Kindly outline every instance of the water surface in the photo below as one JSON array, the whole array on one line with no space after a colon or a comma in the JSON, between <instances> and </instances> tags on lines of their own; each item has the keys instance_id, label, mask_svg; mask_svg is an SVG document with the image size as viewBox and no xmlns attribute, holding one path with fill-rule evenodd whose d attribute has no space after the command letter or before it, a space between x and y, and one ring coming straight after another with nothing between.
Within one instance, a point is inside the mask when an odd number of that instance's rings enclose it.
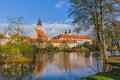
<instances>
[{"instance_id":1,"label":"water surface","mask_svg":"<svg viewBox=\"0 0 120 80\"><path fill-rule=\"evenodd\" d=\"M0 64L0 80L75 80L80 77L81 78L86 77L90 75L96 74L97 72L110 70L111 68L112 67L107 65L102 64L102 62L99 56L96 55L98 54L88 53L78 53L72 52L74 53L64 53L46 54L38 54L35 56L34 57L34 62L32 63L14 63Z\"/></svg>"}]
</instances>

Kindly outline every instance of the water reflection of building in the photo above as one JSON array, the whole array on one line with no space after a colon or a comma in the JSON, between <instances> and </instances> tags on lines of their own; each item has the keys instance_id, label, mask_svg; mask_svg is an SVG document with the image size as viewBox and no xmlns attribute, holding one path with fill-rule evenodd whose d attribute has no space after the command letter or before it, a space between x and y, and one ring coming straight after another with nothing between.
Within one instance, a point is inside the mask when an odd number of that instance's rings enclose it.
<instances>
[{"instance_id":1,"label":"water reflection of building","mask_svg":"<svg viewBox=\"0 0 120 80\"><path fill-rule=\"evenodd\" d=\"M72 66L71 61L71 56L67 53L59 53L61 54L56 54L55 53L54 58L56 58L55 63L57 62L56 66L57 64L58 66L58 67L66 69L64 70L67 71L71 71L71 64Z\"/></svg>"},{"instance_id":2,"label":"water reflection of building","mask_svg":"<svg viewBox=\"0 0 120 80\"><path fill-rule=\"evenodd\" d=\"M84 53L77 53L79 54L75 53L62 53L58 54L55 54L54 57L56 60L53 62L57 63L55 64L59 66L57 67L63 68L67 71L71 71L73 67L74 68L77 68L90 66L92 63L92 55L87 56L86 57Z\"/></svg>"},{"instance_id":3,"label":"water reflection of building","mask_svg":"<svg viewBox=\"0 0 120 80\"><path fill-rule=\"evenodd\" d=\"M55 75L57 74L58 76L59 72L61 73L66 72L74 72L74 70L84 69L88 69L90 65L91 66L92 65L94 61L93 62L94 58L93 60L93 55L92 55L88 53L87 54L83 53L58 53L54 54L41 54L37 55L36 60L37 61L34 65L35 67L34 72L37 78L37 80L40 80L43 75L49 75L47 76L51 75Z\"/></svg>"},{"instance_id":4,"label":"water reflection of building","mask_svg":"<svg viewBox=\"0 0 120 80\"><path fill-rule=\"evenodd\" d=\"M40 55L37 55L35 65L34 63L35 67L34 72L37 78L37 80L40 80L40 78L46 66L46 56L42 54L38 54Z\"/></svg>"}]
</instances>

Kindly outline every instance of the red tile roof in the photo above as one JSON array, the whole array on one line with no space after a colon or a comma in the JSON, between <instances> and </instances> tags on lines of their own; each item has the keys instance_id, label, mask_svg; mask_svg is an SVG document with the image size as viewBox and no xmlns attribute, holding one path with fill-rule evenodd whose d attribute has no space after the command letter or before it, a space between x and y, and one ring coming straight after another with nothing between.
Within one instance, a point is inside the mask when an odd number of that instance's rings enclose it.
<instances>
[{"instance_id":1,"label":"red tile roof","mask_svg":"<svg viewBox=\"0 0 120 80\"><path fill-rule=\"evenodd\" d=\"M36 29L36 31L38 34L40 38L48 39L48 38L44 33L42 30Z\"/></svg>"},{"instance_id":2,"label":"red tile roof","mask_svg":"<svg viewBox=\"0 0 120 80\"><path fill-rule=\"evenodd\" d=\"M65 41L67 43L76 43L72 40L62 40L53 39L49 40L49 42L54 43L61 43Z\"/></svg>"},{"instance_id":3,"label":"red tile roof","mask_svg":"<svg viewBox=\"0 0 120 80\"><path fill-rule=\"evenodd\" d=\"M75 41L70 39L64 41L67 43L75 43Z\"/></svg>"},{"instance_id":4,"label":"red tile roof","mask_svg":"<svg viewBox=\"0 0 120 80\"><path fill-rule=\"evenodd\" d=\"M82 36L76 35L72 35L70 36L74 39L90 39L90 37L86 36Z\"/></svg>"},{"instance_id":5,"label":"red tile roof","mask_svg":"<svg viewBox=\"0 0 120 80\"><path fill-rule=\"evenodd\" d=\"M67 34L59 34L59 36L57 37L61 38L74 39L90 39L90 37L86 36L73 35Z\"/></svg>"},{"instance_id":6,"label":"red tile roof","mask_svg":"<svg viewBox=\"0 0 120 80\"><path fill-rule=\"evenodd\" d=\"M76 43L72 40L63 40L51 39L50 40L46 39L41 39L41 40L37 38L30 38L26 40L33 43L41 42L42 43L49 43L47 42L54 43L61 43L65 41L65 42L70 44L71 43Z\"/></svg>"},{"instance_id":7,"label":"red tile roof","mask_svg":"<svg viewBox=\"0 0 120 80\"><path fill-rule=\"evenodd\" d=\"M33 43L47 43L49 41L47 39L43 39L33 38L27 38L26 41Z\"/></svg>"},{"instance_id":8,"label":"red tile roof","mask_svg":"<svg viewBox=\"0 0 120 80\"><path fill-rule=\"evenodd\" d=\"M59 38L73 38L68 34L59 34Z\"/></svg>"},{"instance_id":9,"label":"red tile roof","mask_svg":"<svg viewBox=\"0 0 120 80\"><path fill-rule=\"evenodd\" d=\"M41 39L35 38L30 38L27 40L33 43L41 42L42 43L49 43L47 42L54 43L61 43L65 41L67 43L72 44L70 43L75 43L75 41L71 39L91 39L87 36L81 36L77 35L63 34L59 34L59 36L57 36L54 38L49 40L47 36L46 36L42 30L36 29L36 31ZM59 40L59 38L66 38L66 40Z\"/></svg>"},{"instance_id":10,"label":"red tile roof","mask_svg":"<svg viewBox=\"0 0 120 80\"><path fill-rule=\"evenodd\" d=\"M61 43L62 41L63 40L51 39L48 41L51 43Z\"/></svg>"}]
</instances>

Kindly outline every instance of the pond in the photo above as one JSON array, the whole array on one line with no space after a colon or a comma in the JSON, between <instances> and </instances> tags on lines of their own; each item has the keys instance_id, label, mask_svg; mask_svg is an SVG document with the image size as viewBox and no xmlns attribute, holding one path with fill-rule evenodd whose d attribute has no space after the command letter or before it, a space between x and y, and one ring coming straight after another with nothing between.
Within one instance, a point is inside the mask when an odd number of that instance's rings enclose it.
<instances>
[{"instance_id":1,"label":"pond","mask_svg":"<svg viewBox=\"0 0 120 80\"><path fill-rule=\"evenodd\" d=\"M80 77L81 78L86 77L90 75L96 74L98 72L103 71L107 71L113 68L114 67L106 64L103 64L100 57L99 57L97 53L77 53L73 52L71 53L64 53L46 54L38 54L35 56L34 57L34 62L28 63L12 63L0 64L0 80L75 80Z\"/></svg>"}]
</instances>

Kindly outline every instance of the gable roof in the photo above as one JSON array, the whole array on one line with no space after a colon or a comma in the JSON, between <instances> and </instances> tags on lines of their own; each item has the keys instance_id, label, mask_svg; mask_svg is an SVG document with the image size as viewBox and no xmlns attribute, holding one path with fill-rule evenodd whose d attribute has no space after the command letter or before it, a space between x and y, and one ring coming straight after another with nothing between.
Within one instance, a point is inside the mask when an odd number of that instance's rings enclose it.
<instances>
[{"instance_id":1,"label":"gable roof","mask_svg":"<svg viewBox=\"0 0 120 80\"><path fill-rule=\"evenodd\" d=\"M90 39L90 37L86 36L75 35L65 34L59 34L58 38L62 38L73 39Z\"/></svg>"},{"instance_id":2,"label":"gable roof","mask_svg":"<svg viewBox=\"0 0 120 80\"><path fill-rule=\"evenodd\" d=\"M44 43L50 43L48 42L53 43L60 43L65 42L70 44L75 43L75 41L70 39L68 40L63 40L53 39L47 40L49 39L41 39L41 40L37 38L30 38L26 39L26 40L33 43L39 43L37 42Z\"/></svg>"},{"instance_id":3,"label":"gable roof","mask_svg":"<svg viewBox=\"0 0 120 80\"><path fill-rule=\"evenodd\" d=\"M54 39L50 39L49 42L52 43L60 43L65 42L70 44L71 43L76 43L74 41L70 39L68 40L62 40Z\"/></svg>"},{"instance_id":4,"label":"gable roof","mask_svg":"<svg viewBox=\"0 0 120 80\"><path fill-rule=\"evenodd\" d=\"M90 37L86 36L82 36L76 35L72 35L70 36L74 39L90 39Z\"/></svg>"},{"instance_id":5,"label":"gable roof","mask_svg":"<svg viewBox=\"0 0 120 80\"><path fill-rule=\"evenodd\" d=\"M59 36L57 37L62 38L73 38L68 34L59 34Z\"/></svg>"},{"instance_id":6,"label":"gable roof","mask_svg":"<svg viewBox=\"0 0 120 80\"><path fill-rule=\"evenodd\" d=\"M43 39L48 39L48 38L44 33L43 31L39 29L35 29L39 37Z\"/></svg>"}]
</instances>

